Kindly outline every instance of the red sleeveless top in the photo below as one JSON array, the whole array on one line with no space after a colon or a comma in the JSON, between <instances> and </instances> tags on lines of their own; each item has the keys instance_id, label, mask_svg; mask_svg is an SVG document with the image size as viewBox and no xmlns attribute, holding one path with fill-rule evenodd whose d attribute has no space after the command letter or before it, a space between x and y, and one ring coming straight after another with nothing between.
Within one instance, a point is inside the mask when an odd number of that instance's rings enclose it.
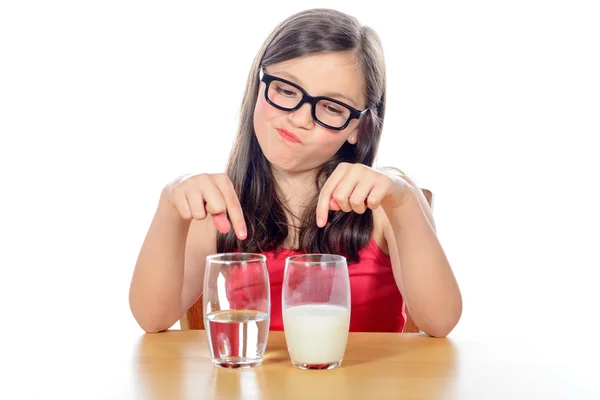
<instances>
[{"instance_id":1,"label":"red sleeveless top","mask_svg":"<svg viewBox=\"0 0 600 400\"><path fill-rule=\"evenodd\" d=\"M372 238L367 245L359 251L360 261L356 263L348 265L351 293L350 332L401 332L405 326L406 316L403 298L396 284L393 274L390 258L384 254ZM276 255L273 251L263 253L267 258L267 264L269 272L271 297L271 310L270 331L283 331L282 308L282 287L286 257L301 254L302 252L284 249Z\"/></svg>"}]
</instances>

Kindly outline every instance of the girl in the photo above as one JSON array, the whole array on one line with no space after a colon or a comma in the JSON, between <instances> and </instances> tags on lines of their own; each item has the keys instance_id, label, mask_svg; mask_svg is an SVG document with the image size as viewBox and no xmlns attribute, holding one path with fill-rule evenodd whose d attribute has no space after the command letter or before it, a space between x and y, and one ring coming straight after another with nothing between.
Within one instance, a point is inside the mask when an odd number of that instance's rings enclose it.
<instances>
[{"instance_id":1,"label":"girl","mask_svg":"<svg viewBox=\"0 0 600 400\"><path fill-rule=\"evenodd\" d=\"M461 294L450 266L436 235L432 214L422 192L410 178L393 170L376 170L372 168L381 135L385 109L386 76L382 49L377 34L370 28L361 26L355 18L333 10L316 9L298 13L283 21L268 37L252 65L243 99L238 133L225 174L201 174L179 178L168 184L162 192L156 212L140 252L130 286L130 308L140 326L147 332L158 332L170 328L201 296L206 255L219 252L244 251L267 254L272 293L271 330L282 330L281 290L285 257L301 253L332 253L345 255L349 262L352 302L350 331L402 331L405 321L405 305L421 330L432 336L445 337L458 322L462 311Z\"/></svg>"}]
</instances>

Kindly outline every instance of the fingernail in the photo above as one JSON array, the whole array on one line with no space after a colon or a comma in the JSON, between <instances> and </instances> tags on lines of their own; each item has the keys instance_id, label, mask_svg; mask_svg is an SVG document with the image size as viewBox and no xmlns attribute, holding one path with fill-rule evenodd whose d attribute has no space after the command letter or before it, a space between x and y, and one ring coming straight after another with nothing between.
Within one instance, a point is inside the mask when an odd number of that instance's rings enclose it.
<instances>
[{"instance_id":1,"label":"fingernail","mask_svg":"<svg viewBox=\"0 0 600 400\"><path fill-rule=\"evenodd\" d=\"M243 230L239 230L238 233L238 237L241 239L245 239L246 237L246 232Z\"/></svg>"},{"instance_id":2,"label":"fingernail","mask_svg":"<svg viewBox=\"0 0 600 400\"><path fill-rule=\"evenodd\" d=\"M323 227L325 224L325 223L323 219L319 219L317 220L317 224L319 227Z\"/></svg>"}]
</instances>

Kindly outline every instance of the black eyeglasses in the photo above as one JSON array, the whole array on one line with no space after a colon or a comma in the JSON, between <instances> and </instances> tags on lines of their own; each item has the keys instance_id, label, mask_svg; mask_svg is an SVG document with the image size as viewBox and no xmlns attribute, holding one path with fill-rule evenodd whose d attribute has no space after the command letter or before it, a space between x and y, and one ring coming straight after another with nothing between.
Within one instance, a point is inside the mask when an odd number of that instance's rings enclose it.
<instances>
[{"instance_id":1,"label":"black eyeglasses","mask_svg":"<svg viewBox=\"0 0 600 400\"><path fill-rule=\"evenodd\" d=\"M275 108L285 111L297 111L304 103L308 102L312 107L312 117L318 124L328 129L335 130L342 130L346 128L352 119L360 119L368 110L368 108L361 111L335 99L321 96L315 97L310 96L303 88L287 80L270 75L264 72L261 66L260 73L260 79L266 86L264 95L267 102Z\"/></svg>"}]
</instances>

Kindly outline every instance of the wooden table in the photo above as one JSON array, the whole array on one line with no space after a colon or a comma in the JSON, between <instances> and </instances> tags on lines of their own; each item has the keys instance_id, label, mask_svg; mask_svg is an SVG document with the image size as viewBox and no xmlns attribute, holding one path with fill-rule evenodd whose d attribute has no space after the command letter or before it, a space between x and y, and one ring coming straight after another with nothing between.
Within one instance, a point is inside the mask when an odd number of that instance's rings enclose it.
<instances>
[{"instance_id":1,"label":"wooden table","mask_svg":"<svg viewBox=\"0 0 600 400\"><path fill-rule=\"evenodd\" d=\"M134 362L137 389L143 398L153 399L206 398L232 399L243 398L288 399L385 399L390 398L425 399L472 398L477 399L600 398L600 392L591 380L567 367L551 363L552 357L545 359L543 349L503 344L492 340L488 342L456 342L449 338L438 339L416 334L351 334L343 364L340 368L327 371L304 371L293 367L290 363L283 333L271 331L267 351L263 365L252 369L234 370L221 369L212 365L204 331L173 331L160 334L146 335L140 338Z\"/></svg>"},{"instance_id":2,"label":"wooden table","mask_svg":"<svg viewBox=\"0 0 600 400\"><path fill-rule=\"evenodd\" d=\"M344 361L340 368L320 371L306 371L295 368L290 364L283 334L279 332L270 332L264 365L249 369L222 369L212 365L204 331L173 331L156 334L146 334L130 337L116 331L106 333L60 332L61 343L47 340L43 331L27 340L32 344L36 343L48 352L42 357L34 349L32 357L21 356L24 382L16 384L12 379L3 379L3 389L12 383L20 395L0 398L155 399L369 399L600 399L600 392L596 377L599 373L596 338L566 337L563 341L524 336L509 340L501 338L453 339L438 339L416 334L351 333ZM12 363L10 373L19 367Z\"/></svg>"}]
</instances>

